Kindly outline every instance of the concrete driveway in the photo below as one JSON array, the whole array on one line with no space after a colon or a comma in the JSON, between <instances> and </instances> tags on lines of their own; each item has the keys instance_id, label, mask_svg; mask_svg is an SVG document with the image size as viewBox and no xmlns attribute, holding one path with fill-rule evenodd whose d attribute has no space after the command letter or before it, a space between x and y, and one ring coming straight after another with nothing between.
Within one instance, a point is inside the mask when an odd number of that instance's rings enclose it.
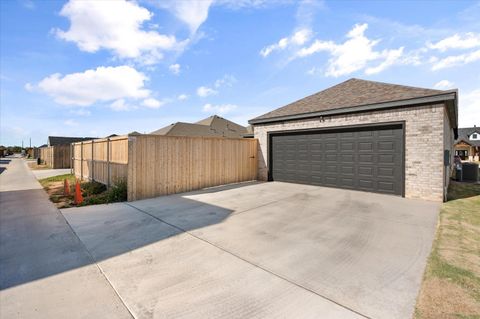
<instances>
[{"instance_id":1,"label":"concrete driveway","mask_svg":"<svg viewBox=\"0 0 480 319\"><path fill-rule=\"evenodd\" d=\"M279 318L408 318L412 316L421 279L432 242L438 213L438 204L377 194L277 182L238 185L127 203L66 209L62 212L131 313L138 318L163 317L190 318Z\"/></svg>"}]
</instances>

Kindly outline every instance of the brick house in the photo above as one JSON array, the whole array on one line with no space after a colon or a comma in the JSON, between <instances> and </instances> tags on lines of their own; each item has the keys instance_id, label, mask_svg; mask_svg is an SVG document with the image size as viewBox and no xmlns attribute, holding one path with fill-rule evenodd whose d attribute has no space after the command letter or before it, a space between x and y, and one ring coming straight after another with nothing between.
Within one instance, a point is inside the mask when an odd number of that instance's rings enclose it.
<instances>
[{"instance_id":1,"label":"brick house","mask_svg":"<svg viewBox=\"0 0 480 319\"><path fill-rule=\"evenodd\" d=\"M462 160L467 160L471 161L473 160L478 161L480 154L480 128L475 125L474 127L464 128L458 128L458 137L454 143L455 155L459 155Z\"/></svg>"},{"instance_id":2,"label":"brick house","mask_svg":"<svg viewBox=\"0 0 480 319\"><path fill-rule=\"evenodd\" d=\"M355 79L351 79L248 121L254 128L254 135L259 141L258 159L259 163L258 179L263 180L272 180L316 185L374 192L435 201L443 201L449 182L453 152L453 142L456 134L458 113L457 102L458 90L441 91Z\"/></svg>"}]
</instances>

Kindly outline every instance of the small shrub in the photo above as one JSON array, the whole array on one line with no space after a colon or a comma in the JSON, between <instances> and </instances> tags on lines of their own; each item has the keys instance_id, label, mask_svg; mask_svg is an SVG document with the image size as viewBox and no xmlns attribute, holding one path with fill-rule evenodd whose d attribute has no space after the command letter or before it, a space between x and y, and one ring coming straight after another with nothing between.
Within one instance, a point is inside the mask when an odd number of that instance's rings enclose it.
<instances>
[{"instance_id":1,"label":"small shrub","mask_svg":"<svg viewBox=\"0 0 480 319\"><path fill-rule=\"evenodd\" d=\"M126 201L127 199L127 184L126 180L122 179L117 181L116 181L113 186L112 186L108 189L106 193L106 197L108 202L117 202Z\"/></svg>"},{"instance_id":2,"label":"small shrub","mask_svg":"<svg viewBox=\"0 0 480 319\"><path fill-rule=\"evenodd\" d=\"M81 185L83 192L82 191L83 196L90 196L100 194L106 191L106 186L103 184L94 181L92 182L86 182Z\"/></svg>"},{"instance_id":3,"label":"small shrub","mask_svg":"<svg viewBox=\"0 0 480 319\"><path fill-rule=\"evenodd\" d=\"M108 203L108 201L105 195L106 194L101 194L93 196L84 198L84 200L81 206L92 205L103 204Z\"/></svg>"}]
</instances>

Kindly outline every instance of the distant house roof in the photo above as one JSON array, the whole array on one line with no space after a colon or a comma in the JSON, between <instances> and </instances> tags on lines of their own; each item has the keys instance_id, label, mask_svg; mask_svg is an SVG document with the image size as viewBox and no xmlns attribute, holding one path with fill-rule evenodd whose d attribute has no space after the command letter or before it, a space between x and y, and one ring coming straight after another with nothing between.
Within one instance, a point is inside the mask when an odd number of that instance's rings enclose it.
<instances>
[{"instance_id":1,"label":"distant house roof","mask_svg":"<svg viewBox=\"0 0 480 319\"><path fill-rule=\"evenodd\" d=\"M353 78L319 92L262 115L251 120L249 122L253 124L265 122L271 122L276 119L280 120L289 119L295 115L312 115L323 113L337 113L344 112L344 113L360 111L352 108L370 107L381 104L385 107L393 107L416 103L417 105L422 98L427 102L435 99L426 99L429 97L456 93L456 90L445 91L392 84L358 79ZM444 97L437 97L438 100L443 101ZM456 127L456 111L455 116L454 127ZM449 97L449 99L456 99L456 97ZM393 103L398 101L402 101L402 103Z\"/></svg>"},{"instance_id":2,"label":"distant house roof","mask_svg":"<svg viewBox=\"0 0 480 319\"><path fill-rule=\"evenodd\" d=\"M247 129L240 125L216 115L214 115L194 123L177 122L150 133L155 135L178 136L202 136L204 137L215 136L231 138L241 138L245 134L247 134Z\"/></svg>"},{"instance_id":3,"label":"distant house roof","mask_svg":"<svg viewBox=\"0 0 480 319\"><path fill-rule=\"evenodd\" d=\"M473 126L475 127L463 128L458 128L458 137L455 141L454 144L456 144L462 141L469 144L473 146L480 146L480 140L470 140L470 135L474 133L476 133L480 135L480 127Z\"/></svg>"},{"instance_id":4,"label":"distant house roof","mask_svg":"<svg viewBox=\"0 0 480 319\"><path fill-rule=\"evenodd\" d=\"M49 136L48 139L48 146L63 145L70 144L76 142L86 141L89 140L96 139L96 137L67 137L53 136Z\"/></svg>"}]
</instances>

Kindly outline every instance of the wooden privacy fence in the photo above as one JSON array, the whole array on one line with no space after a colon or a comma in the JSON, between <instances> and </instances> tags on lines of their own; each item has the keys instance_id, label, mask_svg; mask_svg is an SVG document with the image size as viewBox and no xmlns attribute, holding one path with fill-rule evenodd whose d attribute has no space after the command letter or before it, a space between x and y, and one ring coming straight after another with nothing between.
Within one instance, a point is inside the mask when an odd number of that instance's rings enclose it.
<instances>
[{"instance_id":1,"label":"wooden privacy fence","mask_svg":"<svg viewBox=\"0 0 480 319\"><path fill-rule=\"evenodd\" d=\"M82 142L72 143L73 154L72 158L73 166L73 173L78 177L92 181L97 181L108 186L122 179L126 180L127 176L128 150L128 136L121 136L119 137L105 138Z\"/></svg>"},{"instance_id":2,"label":"wooden privacy fence","mask_svg":"<svg viewBox=\"0 0 480 319\"><path fill-rule=\"evenodd\" d=\"M158 196L183 192L209 187L233 183L256 180L257 176L257 139L230 139L214 137L178 137L154 135L130 135L109 139L97 140L73 144L74 150L74 169L75 175L84 179L95 180L108 185L114 183L116 178L125 178L127 182L128 196L129 201ZM116 168L112 169L115 164Z\"/></svg>"},{"instance_id":3,"label":"wooden privacy fence","mask_svg":"<svg viewBox=\"0 0 480 319\"><path fill-rule=\"evenodd\" d=\"M39 148L39 155L41 160L47 165L54 169L67 168L71 168L71 154L70 145L59 145Z\"/></svg>"}]
</instances>

